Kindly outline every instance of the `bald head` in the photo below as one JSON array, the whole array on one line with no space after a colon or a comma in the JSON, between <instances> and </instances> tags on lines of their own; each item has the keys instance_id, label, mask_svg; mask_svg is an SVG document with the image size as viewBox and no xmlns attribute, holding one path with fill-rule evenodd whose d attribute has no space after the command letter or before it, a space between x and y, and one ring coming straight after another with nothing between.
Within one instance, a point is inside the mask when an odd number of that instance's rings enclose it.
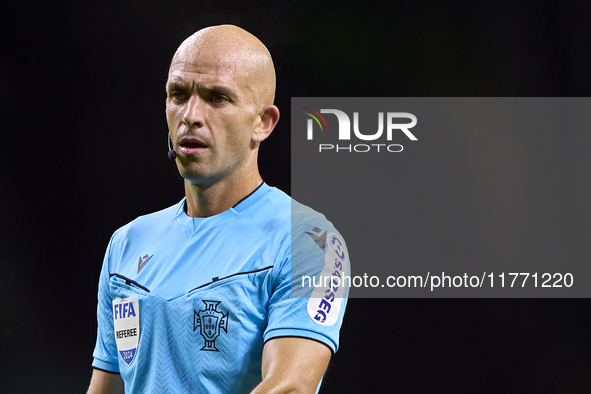
<instances>
[{"instance_id":1,"label":"bald head","mask_svg":"<svg viewBox=\"0 0 591 394\"><path fill-rule=\"evenodd\" d=\"M274 65L269 51L261 41L250 33L236 26L230 25L221 25L202 29L187 38L178 48L171 63L169 75L176 70L198 62L210 62L217 73L223 73L234 74L244 80L245 86L252 94L258 105L273 104L274 100L276 81Z\"/></svg>"}]
</instances>

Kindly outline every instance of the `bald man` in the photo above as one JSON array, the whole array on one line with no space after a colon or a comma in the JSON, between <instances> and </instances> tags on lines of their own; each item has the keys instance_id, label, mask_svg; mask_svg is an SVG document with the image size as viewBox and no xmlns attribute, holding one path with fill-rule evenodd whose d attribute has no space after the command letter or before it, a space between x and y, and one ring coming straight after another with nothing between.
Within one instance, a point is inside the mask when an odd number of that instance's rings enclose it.
<instances>
[{"instance_id":1,"label":"bald man","mask_svg":"<svg viewBox=\"0 0 591 394\"><path fill-rule=\"evenodd\" d=\"M316 392L328 363L338 346L338 335L345 309L347 290L342 283L314 281L320 286L303 286L304 279L347 275L349 267L347 251L341 236L324 216L292 200L283 192L264 183L259 173L257 159L259 146L272 132L279 119L279 111L273 104L275 89L275 71L268 49L253 35L235 26L223 25L200 30L182 43L173 57L166 86L166 112L172 156L184 180L185 198L171 207L137 219L115 232L106 252L99 282L98 307L98 331L89 393L259 393Z\"/></svg>"}]
</instances>

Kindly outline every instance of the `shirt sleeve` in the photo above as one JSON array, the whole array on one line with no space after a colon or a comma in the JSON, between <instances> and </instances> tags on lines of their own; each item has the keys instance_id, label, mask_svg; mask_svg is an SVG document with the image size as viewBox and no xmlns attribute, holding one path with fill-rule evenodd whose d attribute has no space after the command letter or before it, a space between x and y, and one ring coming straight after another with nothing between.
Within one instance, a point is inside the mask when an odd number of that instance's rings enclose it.
<instances>
[{"instance_id":1,"label":"shirt sleeve","mask_svg":"<svg viewBox=\"0 0 591 394\"><path fill-rule=\"evenodd\" d=\"M306 223L292 230L290 247L287 248L283 261L274 273L274 287L270 298L268 326L264 334L264 341L279 337L303 337L319 341L329 347L334 354L339 347L339 332L345 311L350 283L342 278L349 276L349 259L346 247L342 237L327 220L319 220L311 223Z\"/></svg>"},{"instance_id":2,"label":"shirt sleeve","mask_svg":"<svg viewBox=\"0 0 591 394\"><path fill-rule=\"evenodd\" d=\"M98 324L96 345L93 354L94 360L92 366L98 369L118 373L119 369L116 342L115 342L112 307L112 297L110 291L110 287L109 260L111 252L112 242L112 238L105 255L99 280L97 312L97 320Z\"/></svg>"}]
</instances>

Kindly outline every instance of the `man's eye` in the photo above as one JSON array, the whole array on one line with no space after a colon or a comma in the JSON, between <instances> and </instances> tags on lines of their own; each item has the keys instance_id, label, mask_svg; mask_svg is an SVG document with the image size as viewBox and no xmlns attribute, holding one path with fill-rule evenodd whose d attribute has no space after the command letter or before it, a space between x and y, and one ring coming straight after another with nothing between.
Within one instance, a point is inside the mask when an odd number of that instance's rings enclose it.
<instances>
[{"instance_id":1,"label":"man's eye","mask_svg":"<svg viewBox=\"0 0 591 394\"><path fill-rule=\"evenodd\" d=\"M221 95L213 95L210 100L215 103L217 104L221 104L228 100L227 99L225 96Z\"/></svg>"},{"instance_id":2,"label":"man's eye","mask_svg":"<svg viewBox=\"0 0 591 394\"><path fill-rule=\"evenodd\" d=\"M178 101L184 100L186 97L185 93L180 91L174 91L170 93L170 96L173 100Z\"/></svg>"}]
</instances>

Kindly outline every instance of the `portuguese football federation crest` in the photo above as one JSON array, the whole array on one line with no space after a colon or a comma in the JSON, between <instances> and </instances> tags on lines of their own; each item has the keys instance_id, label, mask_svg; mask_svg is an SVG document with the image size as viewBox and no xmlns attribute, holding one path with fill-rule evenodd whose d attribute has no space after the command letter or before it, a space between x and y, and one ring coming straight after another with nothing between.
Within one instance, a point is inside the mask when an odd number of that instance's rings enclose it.
<instances>
[{"instance_id":1,"label":"portuguese football federation crest","mask_svg":"<svg viewBox=\"0 0 591 394\"><path fill-rule=\"evenodd\" d=\"M217 310L218 305L222 302L218 301L203 300L206 309L198 311L194 310L194 314L193 331L200 329L200 333L205 341L205 346L200 350L211 351L219 351L215 346L215 340L219 337L222 328L227 334L228 315L226 312L225 316L221 311Z\"/></svg>"}]
</instances>

